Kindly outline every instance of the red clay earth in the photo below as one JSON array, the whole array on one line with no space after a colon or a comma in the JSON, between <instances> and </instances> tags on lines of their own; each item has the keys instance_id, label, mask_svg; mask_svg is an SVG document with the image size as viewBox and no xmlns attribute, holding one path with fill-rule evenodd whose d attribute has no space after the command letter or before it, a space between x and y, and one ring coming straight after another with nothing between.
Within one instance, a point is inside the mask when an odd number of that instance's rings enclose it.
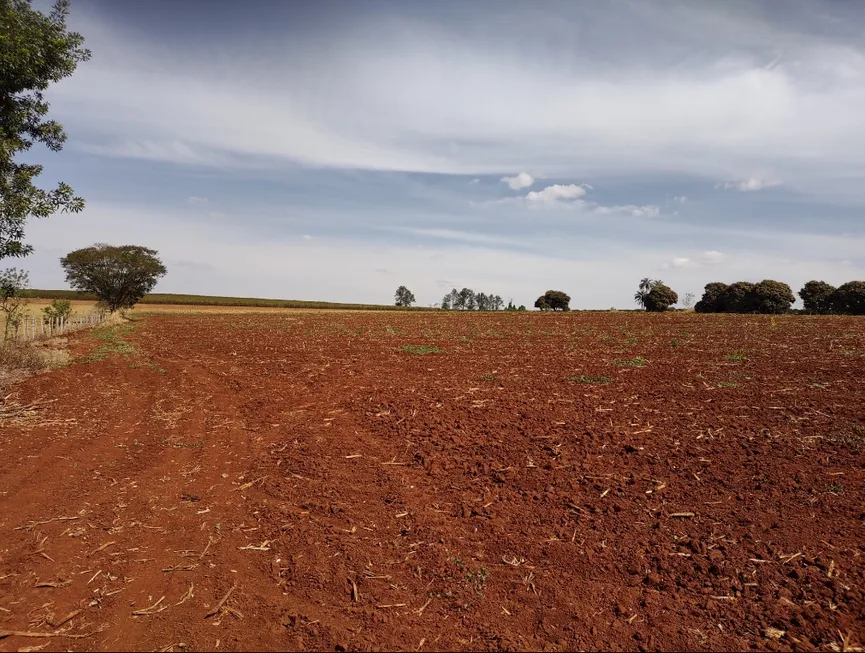
<instances>
[{"instance_id":1,"label":"red clay earth","mask_svg":"<svg viewBox=\"0 0 865 653\"><path fill-rule=\"evenodd\" d=\"M865 569L865 320L858 318L668 315L636 314L293 313L260 315L151 315L125 326L74 336L75 364L21 383L16 400L48 403L32 422L0 424L0 638L0 650L40 650L457 649L661 649L854 650L863 644ZM49 639L8 635L8 631L57 634Z\"/></svg>"}]
</instances>

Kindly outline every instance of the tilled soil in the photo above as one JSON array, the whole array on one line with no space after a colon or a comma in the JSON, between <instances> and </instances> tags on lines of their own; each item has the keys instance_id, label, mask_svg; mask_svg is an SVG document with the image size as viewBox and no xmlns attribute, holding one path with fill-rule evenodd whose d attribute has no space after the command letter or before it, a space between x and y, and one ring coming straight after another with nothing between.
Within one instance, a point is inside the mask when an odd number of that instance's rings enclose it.
<instances>
[{"instance_id":1,"label":"tilled soil","mask_svg":"<svg viewBox=\"0 0 865 653\"><path fill-rule=\"evenodd\" d=\"M19 384L15 401L46 404L31 416L0 424L0 650L183 650L316 649L320 650L665 649L854 650L862 645L865 612L865 319L638 314L292 313L255 315L149 315L123 327L105 328L71 338L77 363ZM51 639L9 633L54 633Z\"/></svg>"}]
</instances>

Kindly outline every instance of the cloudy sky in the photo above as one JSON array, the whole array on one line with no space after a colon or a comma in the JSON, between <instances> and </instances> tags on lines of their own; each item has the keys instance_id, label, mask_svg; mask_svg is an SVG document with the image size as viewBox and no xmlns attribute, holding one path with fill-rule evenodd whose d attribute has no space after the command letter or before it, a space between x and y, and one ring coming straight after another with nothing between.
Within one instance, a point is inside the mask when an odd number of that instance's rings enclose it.
<instances>
[{"instance_id":1,"label":"cloudy sky","mask_svg":"<svg viewBox=\"0 0 865 653\"><path fill-rule=\"evenodd\" d=\"M421 305L435 304L450 287L469 286L529 305L546 289L566 290L574 308L629 307L639 278L660 277L680 293L699 293L706 282L779 278L797 289L812 277L836 284L865 275L865 3L839 1L710 3L635 0L518 2L335 0L304 2L193 0L73 0L72 26L84 34L94 58L49 92L53 113L70 134L62 154L32 151L27 159L46 163L45 184L62 178L87 199L85 212L31 223L28 235L37 252L24 261L35 287L65 288L59 256L97 241L158 248L169 269L158 291L386 303L400 283L413 289Z\"/></svg>"}]
</instances>

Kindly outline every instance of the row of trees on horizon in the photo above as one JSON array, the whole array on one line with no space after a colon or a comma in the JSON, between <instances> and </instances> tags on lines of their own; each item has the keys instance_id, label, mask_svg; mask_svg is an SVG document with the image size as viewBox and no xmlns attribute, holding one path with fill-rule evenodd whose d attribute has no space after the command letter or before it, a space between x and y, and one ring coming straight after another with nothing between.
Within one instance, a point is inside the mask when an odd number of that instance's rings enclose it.
<instances>
[{"instance_id":1,"label":"row of trees on horizon","mask_svg":"<svg viewBox=\"0 0 865 653\"><path fill-rule=\"evenodd\" d=\"M3 66L0 93L0 260L27 256L33 249L25 242L25 228L28 218L46 218L57 212L80 212L84 207L84 199L75 195L73 188L62 182L47 190L34 185L44 167L16 160L38 142L55 152L62 150L67 137L62 125L51 119L44 93L51 85L73 74L79 64L90 60L91 53L84 46L84 36L68 30L69 0L56 0L53 10L47 15L33 8L28 0L0 3L0 44ZM147 293L166 272L155 251L138 245L112 246L99 244L70 253L61 260L71 287L96 294L108 311L131 307ZM756 283L740 281L730 284L713 282L706 285L701 299L694 305L694 294L686 293L680 304L678 294L661 280L641 279L634 299L644 310L656 312L671 310L677 305L700 312L749 313L789 313L796 298L787 284L769 279ZM865 315L865 281L850 281L838 287L813 279L799 291L806 312L816 314L846 314ZM438 307L451 310L527 310L524 305L505 304L501 295L455 288L444 297ZM0 271L0 307L13 306L28 282L26 273L15 269ZM542 311L570 311L570 296L562 290L549 290L535 300L534 307ZM395 295L396 306L412 306L416 297L403 285Z\"/></svg>"},{"instance_id":2,"label":"row of trees on horizon","mask_svg":"<svg viewBox=\"0 0 865 653\"><path fill-rule=\"evenodd\" d=\"M699 313L782 314L790 312L796 299L790 286L786 283L768 279L756 283L740 281L729 284L717 281L706 284L702 298L694 304L694 293L686 293L681 304L683 310L694 310ZM823 281L812 280L806 283L798 293L804 305L804 312L811 314L865 315L865 281L851 281L836 287ZM526 310L525 306L516 307L511 300L506 307L500 296L481 293L465 288L459 291L454 289L445 295L439 307L450 310ZM633 300L645 310L651 312L663 312L671 309L680 302L678 294L662 281L646 277L640 281ZM571 297L562 291L549 290L535 301L534 307L542 311L569 311ZM415 303L415 295L403 285L395 293L396 306L408 307Z\"/></svg>"}]
</instances>

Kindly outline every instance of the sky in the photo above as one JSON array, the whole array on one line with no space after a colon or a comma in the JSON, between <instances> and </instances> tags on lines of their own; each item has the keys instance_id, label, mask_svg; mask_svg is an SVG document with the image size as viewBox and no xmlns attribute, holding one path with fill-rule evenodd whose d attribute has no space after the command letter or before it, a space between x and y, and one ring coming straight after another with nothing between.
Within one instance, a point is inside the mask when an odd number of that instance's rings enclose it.
<instances>
[{"instance_id":1,"label":"sky","mask_svg":"<svg viewBox=\"0 0 865 653\"><path fill-rule=\"evenodd\" d=\"M683 297L712 281L779 279L797 290L810 278L838 284L865 276L865 3L831 0L704 3L642 0L404 1L151 0L147 2L73 0L70 26L84 35L93 58L47 92L52 117L64 124L70 138L61 154L32 149L26 160L45 164L42 185L65 180L88 202L83 213L30 222L27 236L36 253L14 264L29 269L33 288L66 288L59 257L97 241L157 248L168 269L156 291L390 304L397 285L408 285L421 305L432 305L453 287L469 287L529 305L547 289L565 290L573 308L628 308L641 277L661 278Z\"/></svg>"}]
</instances>

